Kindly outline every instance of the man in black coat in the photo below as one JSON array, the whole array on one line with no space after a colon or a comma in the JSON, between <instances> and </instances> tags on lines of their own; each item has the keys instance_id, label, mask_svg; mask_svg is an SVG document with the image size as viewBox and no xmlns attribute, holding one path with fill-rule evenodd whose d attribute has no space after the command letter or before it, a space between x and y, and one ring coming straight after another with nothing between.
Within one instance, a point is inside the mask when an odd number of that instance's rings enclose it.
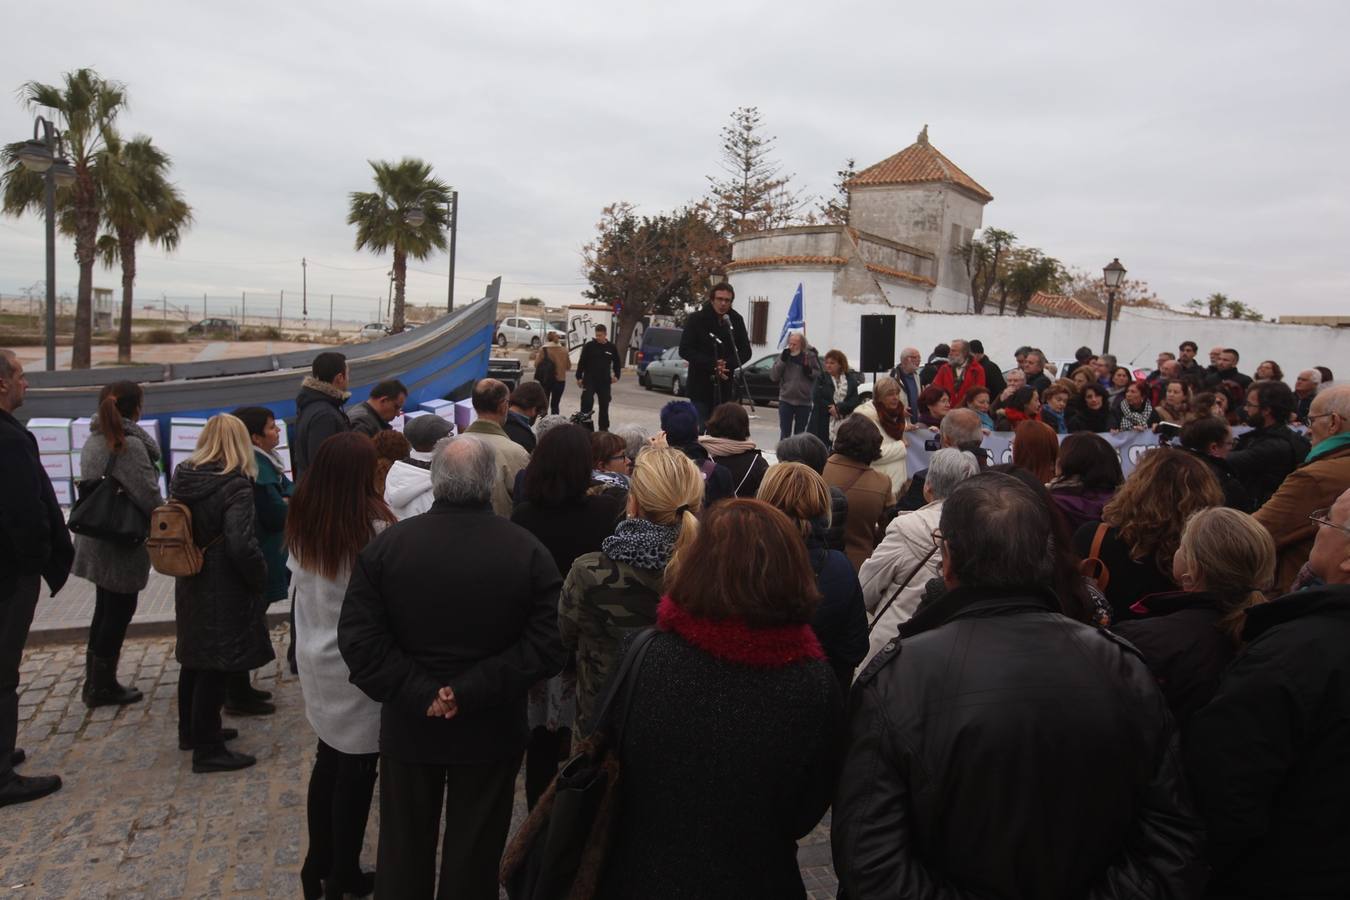
<instances>
[{"instance_id":1,"label":"man in black coat","mask_svg":"<svg viewBox=\"0 0 1350 900\"><path fill-rule=\"evenodd\" d=\"M1273 495L1285 478L1301 464L1311 448L1307 438L1291 429L1287 423L1296 408L1296 399L1288 386L1281 382L1262 382L1252 386L1247 394L1246 419L1253 429L1239 437L1226 461L1247 490L1252 502L1252 510L1258 509Z\"/></svg>"},{"instance_id":2,"label":"man in black coat","mask_svg":"<svg viewBox=\"0 0 1350 900\"><path fill-rule=\"evenodd\" d=\"M1243 634L1245 649L1227 670L1216 697L1192 717L1186 750L1188 766L1199 806L1208 826L1208 855L1213 871L1209 896L1267 898L1350 897L1350 817L1350 778L1346 775L1350 753L1350 637L1350 494L1349 490L1320 518L1308 568L1326 585L1297 592L1248 609Z\"/></svg>"},{"instance_id":3,"label":"man in black coat","mask_svg":"<svg viewBox=\"0 0 1350 900\"><path fill-rule=\"evenodd\" d=\"M351 411L347 413L351 429L373 438L383 431L392 430L391 421L403 412L408 393L406 386L396 379L389 379L378 383L372 388L368 399L356 405Z\"/></svg>"},{"instance_id":4,"label":"man in black coat","mask_svg":"<svg viewBox=\"0 0 1350 900\"><path fill-rule=\"evenodd\" d=\"M45 580L53 596L66 583L73 560L73 546L49 479L42 467L35 438L12 414L22 404L27 387L22 365L12 351L0 349L0 491L4 494L0 507L0 807L25 802L50 794L62 787L59 776L21 776L13 768L25 760L24 752L16 748L18 703L19 667L40 592L40 581Z\"/></svg>"},{"instance_id":5,"label":"man in black coat","mask_svg":"<svg viewBox=\"0 0 1350 900\"><path fill-rule=\"evenodd\" d=\"M1224 381L1231 381L1237 383L1244 391L1251 385L1253 378L1237 370L1237 365L1239 361L1239 354L1237 350L1232 348L1226 348L1221 350L1215 365L1207 371L1206 382L1211 388L1220 386Z\"/></svg>"},{"instance_id":6,"label":"man in black coat","mask_svg":"<svg viewBox=\"0 0 1350 900\"><path fill-rule=\"evenodd\" d=\"M338 643L353 683L381 704L380 829L376 893L383 897L497 898L497 866L510 824L515 780L527 742L526 697L530 686L561 671L565 658L558 631L557 606L562 579L548 550L530 533L493 512L490 499L497 474L494 449L472 434L439 443L431 470L435 502L429 511L388 527L362 551L353 569L338 625ZM441 846L440 893L436 893L437 832L443 813L446 820Z\"/></svg>"},{"instance_id":7,"label":"man in black coat","mask_svg":"<svg viewBox=\"0 0 1350 900\"><path fill-rule=\"evenodd\" d=\"M322 442L334 434L351 430L352 425L342 406L349 398L347 361L343 354L333 351L327 351L316 355L311 366L311 375L305 378L296 400L297 418L292 450L292 460L296 482L299 482Z\"/></svg>"},{"instance_id":8,"label":"man in black coat","mask_svg":"<svg viewBox=\"0 0 1350 900\"><path fill-rule=\"evenodd\" d=\"M1054 583L1053 558L1044 552L1053 514L1028 487L1005 473L984 473L964 481L944 503L939 530L947 594L919 611L864 669L854 687L849 744L833 807L833 857L842 892L854 900L887 897L1079 897L1195 896L1204 829L1188 807L1174 729L1162 695L1138 651L1108 633L1065 615L1045 585Z\"/></svg>"},{"instance_id":9,"label":"man in black coat","mask_svg":"<svg viewBox=\"0 0 1350 900\"><path fill-rule=\"evenodd\" d=\"M609 428L609 408L612 385L618 382L622 371L622 363L615 345L609 341L606 326L596 324L592 339L584 344L578 358L576 370L577 381L582 390L581 399L581 412L589 417L593 409L595 400L599 399L599 429L607 432Z\"/></svg>"},{"instance_id":10,"label":"man in black coat","mask_svg":"<svg viewBox=\"0 0 1350 900\"><path fill-rule=\"evenodd\" d=\"M734 377L738 369L749 360L752 350L743 317L733 307L734 291L729 283L721 282L711 289L707 303L687 318L681 337L680 356L688 362L688 395L699 414L700 424L705 423L715 405L737 399Z\"/></svg>"},{"instance_id":11,"label":"man in black coat","mask_svg":"<svg viewBox=\"0 0 1350 900\"><path fill-rule=\"evenodd\" d=\"M970 340L968 350L972 360L984 370L984 384L989 390L992 398L998 398L1006 387L1006 381L999 366L989 359L985 354L981 339Z\"/></svg>"}]
</instances>

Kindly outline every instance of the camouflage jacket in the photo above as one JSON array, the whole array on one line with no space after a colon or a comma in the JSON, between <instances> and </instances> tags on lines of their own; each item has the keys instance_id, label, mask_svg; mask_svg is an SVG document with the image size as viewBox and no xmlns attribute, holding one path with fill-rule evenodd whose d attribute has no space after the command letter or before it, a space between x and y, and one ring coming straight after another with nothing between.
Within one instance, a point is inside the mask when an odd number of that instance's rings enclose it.
<instances>
[{"instance_id":1,"label":"camouflage jacket","mask_svg":"<svg viewBox=\"0 0 1350 900\"><path fill-rule=\"evenodd\" d=\"M612 669L620 658L624 639L632 632L655 623L658 603L661 595L663 571L636 568L624 562L615 561L603 552L592 552L578 557L567 575L559 598L559 631L564 646L577 654L577 735L588 735L592 726L591 717L608 683Z\"/></svg>"}]
</instances>

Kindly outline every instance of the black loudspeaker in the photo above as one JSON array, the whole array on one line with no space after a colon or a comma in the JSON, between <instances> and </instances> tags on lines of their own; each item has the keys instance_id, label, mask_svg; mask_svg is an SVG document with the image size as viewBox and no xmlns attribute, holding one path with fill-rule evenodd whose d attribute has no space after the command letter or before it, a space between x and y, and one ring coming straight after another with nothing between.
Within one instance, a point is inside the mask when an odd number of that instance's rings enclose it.
<instances>
[{"instance_id":1,"label":"black loudspeaker","mask_svg":"<svg viewBox=\"0 0 1350 900\"><path fill-rule=\"evenodd\" d=\"M895 347L896 319L895 315L862 315L860 326L860 360L856 370L865 373L887 372L895 366Z\"/></svg>"}]
</instances>

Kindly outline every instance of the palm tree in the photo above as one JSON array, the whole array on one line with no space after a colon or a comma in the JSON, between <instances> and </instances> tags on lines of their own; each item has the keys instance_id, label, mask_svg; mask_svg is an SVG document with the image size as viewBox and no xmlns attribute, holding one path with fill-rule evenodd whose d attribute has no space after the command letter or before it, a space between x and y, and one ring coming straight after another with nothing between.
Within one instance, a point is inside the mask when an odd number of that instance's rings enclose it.
<instances>
[{"instance_id":1,"label":"palm tree","mask_svg":"<svg viewBox=\"0 0 1350 900\"><path fill-rule=\"evenodd\" d=\"M357 227L355 248L381 254L392 249L395 294L391 330L397 334L404 329L405 288L408 258L422 260L447 246L445 234L449 215L450 187L432 176L430 165L418 159L405 158L399 162L370 161L378 192L351 192L347 223ZM419 224L409 223L409 211L420 208L425 219Z\"/></svg>"},{"instance_id":2,"label":"palm tree","mask_svg":"<svg viewBox=\"0 0 1350 900\"><path fill-rule=\"evenodd\" d=\"M167 177L171 159L146 136L139 136L128 142L110 139L100 162L103 179L103 220L109 232L97 240L98 255L108 269L120 262L122 274L122 302L118 341L118 363L131 363L131 325L133 314L133 288L136 275L136 245L145 239L171 253L178 246L182 234L192 223L192 210Z\"/></svg>"},{"instance_id":3,"label":"palm tree","mask_svg":"<svg viewBox=\"0 0 1350 900\"><path fill-rule=\"evenodd\" d=\"M79 274L71 367L77 369L90 367L92 284L101 207L101 153L115 137L114 120L127 101L123 84L106 80L88 68L65 74L62 86L30 82L23 85L18 93L27 109L49 108L56 111L62 122L67 155L77 174L74 184L58 193L61 231L74 237ZM4 173L3 211L16 216L27 210L41 214L44 208L44 177L24 169L18 161L19 143L6 146L3 153Z\"/></svg>"}]
</instances>

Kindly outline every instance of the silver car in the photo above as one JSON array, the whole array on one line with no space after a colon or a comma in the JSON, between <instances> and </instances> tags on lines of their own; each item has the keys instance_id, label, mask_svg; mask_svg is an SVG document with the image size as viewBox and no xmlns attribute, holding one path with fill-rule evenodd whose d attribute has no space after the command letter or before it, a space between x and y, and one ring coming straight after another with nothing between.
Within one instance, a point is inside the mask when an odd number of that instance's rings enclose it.
<instances>
[{"instance_id":1,"label":"silver car","mask_svg":"<svg viewBox=\"0 0 1350 900\"><path fill-rule=\"evenodd\" d=\"M663 352L661 356L646 367L644 386L649 389L658 388L671 391L675 396L683 396L688 382L688 363L680 355L678 347L672 347Z\"/></svg>"}]
</instances>

